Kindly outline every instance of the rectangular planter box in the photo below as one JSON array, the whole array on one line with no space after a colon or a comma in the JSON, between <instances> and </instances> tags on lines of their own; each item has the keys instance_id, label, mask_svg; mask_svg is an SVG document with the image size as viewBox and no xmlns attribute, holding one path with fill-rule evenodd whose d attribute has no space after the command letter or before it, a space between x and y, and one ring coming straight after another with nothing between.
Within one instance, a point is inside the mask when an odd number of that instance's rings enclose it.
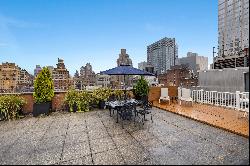
<instances>
[{"instance_id":1,"label":"rectangular planter box","mask_svg":"<svg viewBox=\"0 0 250 166\"><path fill-rule=\"evenodd\" d=\"M41 104L34 103L33 106L33 116L36 117L40 115L40 114L44 114L48 115L51 108L51 102L46 102L48 103L39 103Z\"/></svg>"}]
</instances>

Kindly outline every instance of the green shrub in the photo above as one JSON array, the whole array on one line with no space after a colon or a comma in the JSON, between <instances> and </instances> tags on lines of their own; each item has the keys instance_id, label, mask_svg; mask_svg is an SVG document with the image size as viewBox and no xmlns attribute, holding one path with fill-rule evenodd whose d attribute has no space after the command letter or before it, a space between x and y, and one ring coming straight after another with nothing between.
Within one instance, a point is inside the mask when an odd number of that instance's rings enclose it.
<instances>
[{"instance_id":1,"label":"green shrub","mask_svg":"<svg viewBox=\"0 0 250 166\"><path fill-rule=\"evenodd\" d=\"M34 85L34 91L33 95L36 103L43 103L50 102L52 99L54 95L54 87L53 83L52 76L48 68L46 67L44 67L40 73L38 75L35 80Z\"/></svg>"},{"instance_id":2,"label":"green shrub","mask_svg":"<svg viewBox=\"0 0 250 166\"><path fill-rule=\"evenodd\" d=\"M26 102L22 97L15 95L6 95L4 96L0 96L0 114L1 114L3 119L6 120L16 119L19 118L19 111L20 111L22 107Z\"/></svg>"},{"instance_id":3,"label":"green shrub","mask_svg":"<svg viewBox=\"0 0 250 166\"><path fill-rule=\"evenodd\" d=\"M70 112L73 112L73 108L75 104L77 107L77 111L80 112L84 111L86 111L84 112L89 111L90 107L90 105L93 101L93 99L92 94L86 91L84 91L80 92L73 89L70 89L67 93L65 97L65 103L69 105Z\"/></svg>"},{"instance_id":4,"label":"green shrub","mask_svg":"<svg viewBox=\"0 0 250 166\"><path fill-rule=\"evenodd\" d=\"M136 95L141 97L143 96L147 96L149 92L149 88L148 83L144 78L145 77L141 77L138 81L134 88L134 90Z\"/></svg>"},{"instance_id":5,"label":"green shrub","mask_svg":"<svg viewBox=\"0 0 250 166\"><path fill-rule=\"evenodd\" d=\"M78 97L78 92L75 90L71 88L70 91L69 89L65 97L65 103L69 105L70 112L73 112L73 106L77 103Z\"/></svg>"},{"instance_id":6,"label":"green shrub","mask_svg":"<svg viewBox=\"0 0 250 166\"><path fill-rule=\"evenodd\" d=\"M121 100L124 95L124 91L123 90L115 89L114 91L113 89L112 95L114 95L116 99L118 99L119 100L120 98Z\"/></svg>"},{"instance_id":7,"label":"green shrub","mask_svg":"<svg viewBox=\"0 0 250 166\"><path fill-rule=\"evenodd\" d=\"M97 104L101 101L107 101L108 99L112 94L112 90L109 88L97 88L99 89L95 89L93 92L93 93L92 97L95 99L95 103L97 103Z\"/></svg>"}]
</instances>

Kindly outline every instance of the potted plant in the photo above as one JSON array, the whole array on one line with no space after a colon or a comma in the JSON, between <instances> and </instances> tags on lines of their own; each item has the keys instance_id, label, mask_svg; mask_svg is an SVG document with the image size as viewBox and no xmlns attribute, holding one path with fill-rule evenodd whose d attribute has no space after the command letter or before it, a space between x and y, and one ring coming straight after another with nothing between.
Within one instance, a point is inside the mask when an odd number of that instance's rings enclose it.
<instances>
[{"instance_id":1,"label":"potted plant","mask_svg":"<svg viewBox=\"0 0 250 166\"><path fill-rule=\"evenodd\" d=\"M26 101L21 97L17 95L7 95L3 96L0 96L0 120L8 120L15 119L19 118L22 113L22 111L21 111L24 104L26 104Z\"/></svg>"},{"instance_id":2,"label":"potted plant","mask_svg":"<svg viewBox=\"0 0 250 166\"><path fill-rule=\"evenodd\" d=\"M70 112L76 112L77 110L77 105L78 97L79 95L77 91L72 88L69 90L68 91L65 97L65 103L67 104L69 109L67 110Z\"/></svg>"},{"instance_id":3,"label":"potted plant","mask_svg":"<svg viewBox=\"0 0 250 166\"><path fill-rule=\"evenodd\" d=\"M47 67L44 67L40 73L38 75L35 80L34 85L34 91L33 96L35 100L35 102L33 106L33 116L35 117L41 114L45 114L48 115L52 105L51 102L54 95L54 87L51 73Z\"/></svg>"},{"instance_id":4,"label":"potted plant","mask_svg":"<svg viewBox=\"0 0 250 166\"><path fill-rule=\"evenodd\" d=\"M124 91L123 90L115 89L114 91L113 89L112 95L114 95L116 99L121 100L124 96Z\"/></svg>"},{"instance_id":5,"label":"potted plant","mask_svg":"<svg viewBox=\"0 0 250 166\"><path fill-rule=\"evenodd\" d=\"M93 94L94 98L95 96L96 102L99 106L100 109L104 109L105 107L105 103L108 99L111 94L111 89L107 88L99 88L95 90L94 89Z\"/></svg>"},{"instance_id":6,"label":"potted plant","mask_svg":"<svg viewBox=\"0 0 250 166\"><path fill-rule=\"evenodd\" d=\"M148 96L149 91L149 87L148 82L143 78L145 77L141 77L138 81L136 85L135 85L133 90L136 98L137 100L141 100L143 98Z\"/></svg>"}]
</instances>

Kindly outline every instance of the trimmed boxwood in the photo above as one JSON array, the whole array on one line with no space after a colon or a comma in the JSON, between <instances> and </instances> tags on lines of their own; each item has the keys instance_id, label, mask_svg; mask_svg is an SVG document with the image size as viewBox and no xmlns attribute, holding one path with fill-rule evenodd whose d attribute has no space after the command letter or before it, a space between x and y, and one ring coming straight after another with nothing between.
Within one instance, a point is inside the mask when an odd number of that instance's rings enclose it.
<instances>
[{"instance_id":1,"label":"trimmed boxwood","mask_svg":"<svg viewBox=\"0 0 250 166\"><path fill-rule=\"evenodd\" d=\"M35 102L33 106L33 115L36 116L40 115L41 114L48 114L50 109L51 109L51 103L52 99L54 96L54 87L51 73L47 67L44 67L40 73L38 75L35 80L34 85L34 91L33 96L35 100Z\"/></svg>"}]
</instances>

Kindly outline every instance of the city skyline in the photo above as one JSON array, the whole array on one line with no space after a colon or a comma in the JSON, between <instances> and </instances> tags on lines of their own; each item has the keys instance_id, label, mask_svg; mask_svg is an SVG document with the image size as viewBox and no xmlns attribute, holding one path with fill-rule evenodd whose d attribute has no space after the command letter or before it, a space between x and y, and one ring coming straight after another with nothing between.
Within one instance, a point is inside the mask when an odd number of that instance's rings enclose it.
<instances>
[{"instance_id":1,"label":"city skyline","mask_svg":"<svg viewBox=\"0 0 250 166\"><path fill-rule=\"evenodd\" d=\"M143 1L139 0L133 1L117 1L107 0L103 1L99 0L91 1L34 1L30 0L24 1L7 1L1 0L0 5L0 62L14 62L32 74L36 65L47 66L55 66L58 58L64 59L66 68L69 70L71 75L84 64L90 62L93 68L96 73L116 66L116 60L119 55L119 50L123 48L126 49L132 60L135 65L147 59L147 45L148 45L164 37L175 38L178 45L179 57L184 57L188 51L199 53L198 54L209 57L209 65L212 61L212 47L217 45L218 36L217 31L217 23L218 4L217 0L196 0L188 1L182 0L168 1L164 0L152 1Z\"/></svg>"}]
</instances>

